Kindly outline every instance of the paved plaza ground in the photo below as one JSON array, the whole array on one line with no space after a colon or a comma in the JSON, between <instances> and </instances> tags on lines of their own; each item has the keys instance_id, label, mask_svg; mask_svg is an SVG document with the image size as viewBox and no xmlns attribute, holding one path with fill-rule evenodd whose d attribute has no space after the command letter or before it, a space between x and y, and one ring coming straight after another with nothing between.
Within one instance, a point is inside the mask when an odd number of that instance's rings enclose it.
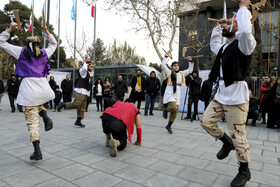
<instances>
[{"instance_id":1,"label":"paved plaza ground","mask_svg":"<svg viewBox=\"0 0 280 187\"><path fill-rule=\"evenodd\" d=\"M173 127L173 135L168 134L164 127L168 121L163 119L161 112L155 111L155 116L142 116L142 125L143 135L141 148L129 143L126 149L115 158L108 156L109 148L105 147L105 136L102 131L100 116L101 112L96 112L96 106L91 104L83 122L87 127L79 128L73 125L76 118L76 110L68 110L61 112L54 112L48 109L48 113L54 122L54 128L48 132L44 132L44 127L41 118L41 145L43 160L37 162L28 160L33 151L33 147L30 141L23 113L11 113L6 93L0 106L0 148L0 187L5 186L68 186L105 186L126 187L149 186L172 186L177 187L182 186L193 187L212 186L227 187L235 176L238 169L237 160L235 156L235 150L231 152L229 157L222 161L218 161L215 155L222 145L220 141L216 141L201 128L198 121L193 122L181 120L181 114L178 115ZM246 186L251 187L280 186L280 130L268 129L257 121L257 127L247 126L248 140L251 147L251 159L250 166L252 178ZM226 129L226 123L220 123L221 128ZM136 138L136 134L133 134L133 142Z\"/></svg>"}]
</instances>

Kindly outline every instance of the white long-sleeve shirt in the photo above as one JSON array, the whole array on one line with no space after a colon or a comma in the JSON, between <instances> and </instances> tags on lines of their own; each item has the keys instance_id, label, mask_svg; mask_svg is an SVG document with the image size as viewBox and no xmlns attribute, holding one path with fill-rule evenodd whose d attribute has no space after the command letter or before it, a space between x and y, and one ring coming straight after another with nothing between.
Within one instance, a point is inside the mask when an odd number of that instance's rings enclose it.
<instances>
[{"instance_id":1,"label":"white long-sleeve shirt","mask_svg":"<svg viewBox=\"0 0 280 187\"><path fill-rule=\"evenodd\" d=\"M79 71L80 75L82 78L86 78L88 70L88 67L86 63L84 63L82 67L81 67ZM90 96L90 91L87 90L83 88L75 88L74 91L81 94L85 95ZM95 76L94 75L93 71L91 71L89 72L90 76L91 77Z\"/></svg>"},{"instance_id":2,"label":"white long-sleeve shirt","mask_svg":"<svg viewBox=\"0 0 280 187\"><path fill-rule=\"evenodd\" d=\"M37 106L43 104L47 102L55 97L53 90L51 89L46 77L26 77L22 79L19 89L19 92L17 98L17 102L19 105L26 106ZM8 53L18 60L19 57L22 49L22 47L17 46L7 43L7 41L10 37L10 34L5 31L0 34L0 48L7 52ZM49 46L45 50L48 57L49 59L51 56L54 52L57 46L57 43L53 35L50 34L49 36L45 36L49 42Z\"/></svg>"},{"instance_id":3,"label":"white long-sleeve shirt","mask_svg":"<svg viewBox=\"0 0 280 187\"><path fill-rule=\"evenodd\" d=\"M230 39L226 45L221 43L222 39L222 28L219 26L215 27L212 33L210 41L210 46L213 53L217 54L223 45L223 52L229 44L237 39L238 41L238 47L241 52L246 55L251 55L254 50L256 45L256 41L252 34L251 20L252 16L250 12L247 8L243 7L238 10L236 17L238 26L238 30L235 34L237 38ZM249 100L249 92L247 84L245 81L235 81L231 86L225 87L224 80L219 80L219 87L215 96L215 99L219 102L226 105L238 105L244 103ZM222 64L221 60L220 69L220 77L223 77Z\"/></svg>"},{"instance_id":4,"label":"white long-sleeve shirt","mask_svg":"<svg viewBox=\"0 0 280 187\"><path fill-rule=\"evenodd\" d=\"M169 102L175 101L177 105L180 105L180 99L181 91L181 87L177 85L176 91L177 92L173 93L173 85L167 85L164 95L163 99L163 103L165 104ZM165 72L167 77L171 74L171 70L166 66L166 64L168 60L168 58L164 57L161 64L162 68ZM188 74L192 73L194 65L192 64L194 63L189 62L189 66L187 70L182 71L182 72L185 78ZM182 82L182 77L179 71L177 74L176 72L177 84L181 84Z\"/></svg>"}]
</instances>

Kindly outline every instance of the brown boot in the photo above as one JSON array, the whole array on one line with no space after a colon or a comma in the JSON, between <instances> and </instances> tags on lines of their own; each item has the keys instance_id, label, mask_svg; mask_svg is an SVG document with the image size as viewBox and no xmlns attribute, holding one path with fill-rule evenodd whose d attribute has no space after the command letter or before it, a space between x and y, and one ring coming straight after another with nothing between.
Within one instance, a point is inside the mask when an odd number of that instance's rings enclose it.
<instances>
[{"instance_id":1,"label":"brown boot","mask_svg":"<svg viewBox=\"0 0 280 187\"><path fill-rule=\"evenodd\" d=\"M110 134L106 134L106 142L105 146L108 147L109 147L109 142L111 139L111 135Z\"/></svg>"},{"instance_id":2,"label":"brown boot","mask_svg":"<svg viewBox=\"0 0 280 187\"><path fill-rule=\"evenodd\" d=\"M118 152L117 148L120 144L119 140L111 139L109 142L110 152L110 156L115 157L116 157Z\"/></svg>"}]
</instances>

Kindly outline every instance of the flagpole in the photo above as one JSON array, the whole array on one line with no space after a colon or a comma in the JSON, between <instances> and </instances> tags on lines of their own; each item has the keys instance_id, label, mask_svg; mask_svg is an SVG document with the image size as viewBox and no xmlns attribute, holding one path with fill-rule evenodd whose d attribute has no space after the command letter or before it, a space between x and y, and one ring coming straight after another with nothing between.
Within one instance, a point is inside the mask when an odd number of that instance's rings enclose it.
<instances>
[{"instance_id":1,"label":"flagpole","mask_svg":"<svg viewBox=\"0 0 280 187\"><path fill-rule=\"evenodd\" d=\"M76 33L77 19L77 0L75 0L75 21L74 36L74 61L76 58Z\"/></svg>"},{"instance_id":2,"label":"flagpole","mask_svg":"<svg viewBox=\"0 0 280 187\"><path fill-rule=\"evenodd\" d=\"M47 9L46 5L48 0L45 0L44 8L44 12L46 16L46 9ZM43 48L46 48L46 37L42 37L44 38Z\"/></svg>"},{"instance_id":3,"label":"flagpole","mask_svg":"<svg viewBox=\"0 0 280 187\"><path fill-rule=\"evenodd\" d=\"M227 11L226 4L226 0L224 0L224 4L223 17L225 19L227 19ZM226 39L224 36L222 39L223 44L224 42L225 44Z\"/></svg>"},{"instance_id":4,"label":"flagpole","mask_svg":"<svg viewBox=\"0 0 280 187\"><path fill-rule=\"evenodd\" d=\"M94 31L93 42L94 46L93 53L93 57L92 61L93 59L93 64L97 63L95 61L95 57L96 49L95 51L96 45L96 15L97 7L95 2L94 13Z\"/></svg>"},{"instance_id":5,"label":"flagpole","mask_svg":"<svg viewBox=\"0 0 280 187\"><path fill-rule=\"evenodd\" d=\"M57 54L57 69L59 69L60 54L60 10L61 0L58 0L59 4L58 15L58 39L57 46L58 44L57 49L58 47Z\"/></svg>"},{"instance_id":6,"label":"flagpole","mask_svg":"<svg viewBox=\"0 0 280 187\"><path fill-rule=\"evenodd\" d=\"M32 0L32 38L34 35L34 28L33 30L34 24L34 0Z\"/></svg>"}]
</instances>

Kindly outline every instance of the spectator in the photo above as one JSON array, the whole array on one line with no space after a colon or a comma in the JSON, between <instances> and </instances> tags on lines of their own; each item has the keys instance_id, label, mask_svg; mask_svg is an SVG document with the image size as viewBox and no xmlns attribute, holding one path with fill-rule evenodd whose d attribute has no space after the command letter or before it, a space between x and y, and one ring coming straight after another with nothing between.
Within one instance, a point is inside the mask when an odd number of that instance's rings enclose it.
<instances>
[{"instance_id":1,"label":"spectator","mask_svg":"<svg viewBox=\"0 0 280 187\"><path fill-rule=\"evenodd\" d=\"M100 107L101 112L103 111L103 107L102 102L104 91L103 83L101 79L102 78L98 78L95 82L94 91L94 96L96 100L97 111L99 111L99 105Z\"/></svg>"},{"instance_id":2,"label":"spectator","mask_svg":"<svg viewBox=\"0 0 280 187\"><path fill-rule=\"evenodd\" d=\"M203 110L207 110L206 109L209 104L210 99L212 92L213 85L213 81L212 81L208 79L204 81L201 88L201 100L204 101L205 109Z\"/></svg>"},{"instance_id":3,"label":"spectator","mask_svg":"<svg viewBox=\"0 0 280 187\"><path fill-rule=\"evenodd\" d=\"M148 114L149 105L151 105L149 115L155 115L153 114L154 104L155 100L158 93L160 89L160 82L156 75L155 71L151 71L150 75L150 79L149 77L145 82L146 94L145 114L143 115L147 116Z\"/></svg>"},{"instance_id":4,"label":"spectator","mask_svg":"<svg viewBox=\"0 0 280 187\"><path fill-rule=\"evenodd\" d=\"M112 84L110 77L107 76L105 79L105 82L103 86L104 88L104 99L105 97L111 99L113 97L114 93L114 84Z\"/></svg>"},{"instance_id":5,"label":"spectator","mask_svg":"<svg viewBox=\"0 0 280 187\"><path fill-rule=\"evenodd\" d=\"M249 90L249 99L250 97L249 104L249 108L248 113L247 120L250 119L252 119L252 126L256 126L256 120L257 120L259 115L258 104L258 100L255 98L254 98L251 90Z\"/></svg>"},{"instance_id":6,"label":"spectator","mask_svg":"<svg viewBox=\"0 0 280 187\"><path fill-rule=\"evenodd\" d=\"M189 76L187 80L187 83L189 87L188 107L188 111L187 114L186 119L191 119L195 120L198 113L198 104L200 93L201 86L202 80L199 76L197 71L192 71L194 72L190 75ZM194 104L194 110L192 118L191 116L191 107L193 102Z\"/></svg>"},{"instance_id":7,"label":"spectator","mask_svg":"<svg viewBox=\"0 0 280 187\"><path fill-rule=\"evenodd\" d=\"M62 94L60 90L59 91L59 87L57 84L55 87L55 95L54 104L54 108L53 112L57 111L56 110L56 108L61 100L62 96Z\"/></svg>"},{"instance_id":8,"label":"spectator","mask_svg":"<svg viewBox=\"0 0 280 187\"><path fill-rule=\"evenodd\" d=\"M275 82L273 86L269 92L268 94L267 103L269 107L268 114L267 128L275 128L277 125L277 128L280 128L280 91L280 77L278 77Z\"/></svg>"},{"instance_id":9,"label":"spectator","mask_svg":"<svg viewBox=\"0 0 280 187\"><path fill-rule=\"evenodd\" d=\"M15 107L14 103L17 97L19 89L20 82L18 78L13 74L11 74L11 78L9 79L8 79L7 83L9 99L11 108L11 112L15 112ZM17 109L21 112L23 112L21 106L17 104Z\"/></svg>"},{"instance_id":10,"label":"spectator","mask_svg":"<svg viewBox=\"0 0 280 187\"><path fill-rule=\"evenodd\" d=\"M130 98L134 100L135 103L137 100L137 108L140 109L141 105L141 100L145 100L145 96L144 92L145 88L145 79L141 74L141 70L139 69L137 69L137 76L134 77L133 76L131 85L132 89L130 96Z\"/></svg>"},{"instance_id":11,"label":"spectator","mask_svg":"<svg viewBox=\"0 0 280 187\"><path fill-rule=\"evenodd\" d=\"M262 120L261 124L266 124L266 115L267 107L264 106L268 106L264 103L266 102L267 95L269 91L272 87L274 83L272 81L270 76L265 76L265 81L262 83L261 84L260 92L261 90L260 100L260 111L262 114Z\"/></svg>"},{"instance_id":12,"label":"spectator","mask_svg":"<svg viewBox=\"0 0 280 187\"><path fill-rule=\"evenodd\" d=\"M73 81L72 83L70 75L66 75L66 79L65 79L61 82L61 86L63 98L63 102L71 102L72 100L73 85Z\"/></svg>"},{"instance_id":13,"label":"spectator","mask_svg":"<svg viewBox=\"0 0 280 187\"><path fill-rule=\"evenodd\" d=\"M3 96L4 92L4 83L0 78L0 103L1 105L1 100ZM1 112L1 108L0 110Z\"/></svg>"},{"instance_id":14,"label":"spectator","mask_svg":"<svg viewBox=\"0 0 280 187\"><path fill-rule=\"evenodd\" d=\"M122 101L124 100L124 96L125 94L128 90L126 83L124 82L122 77L120 74L118 77L118 81L115 85L115 100L118 101Z\"/></svg>"},{"instance_id":15,"label":"spectator","mask_svg":"<svg viewBox=\"0 0 280 187\"><path fill-rule=\"evenodd\" d=\"M49 84L52 90L55 92L56 88L55 90L57 84L56 83L54 80L54 77L52 76L50 76ZM52 101L52 100L49 101L50 107L51 110L53 108Z\"/></svg>"}]
</instances>

